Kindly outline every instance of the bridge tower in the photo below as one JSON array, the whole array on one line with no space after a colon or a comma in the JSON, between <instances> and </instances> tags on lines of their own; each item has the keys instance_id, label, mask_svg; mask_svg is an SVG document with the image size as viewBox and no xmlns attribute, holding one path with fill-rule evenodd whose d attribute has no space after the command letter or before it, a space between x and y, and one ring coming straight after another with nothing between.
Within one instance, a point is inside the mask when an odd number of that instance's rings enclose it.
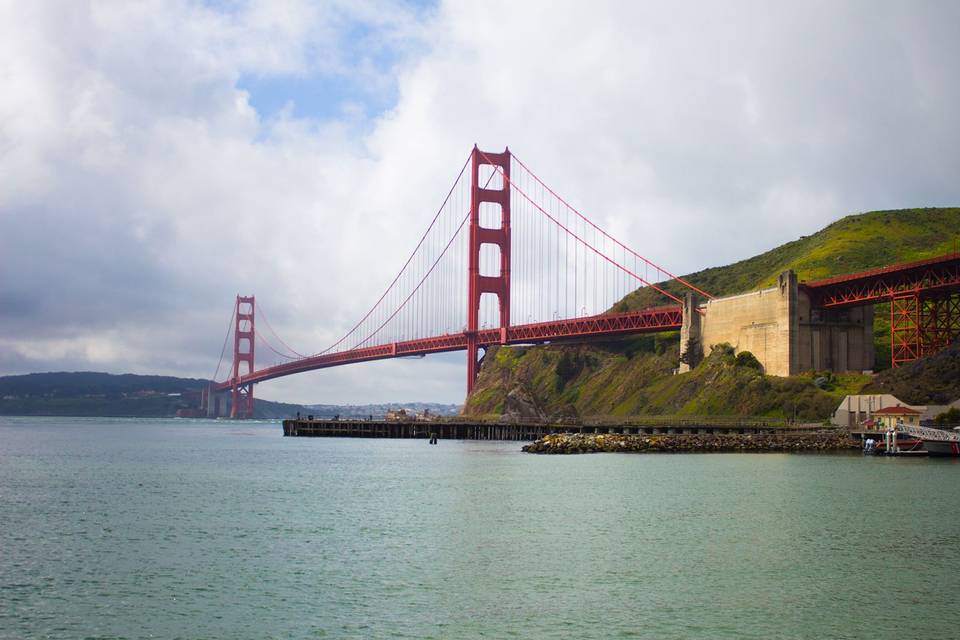
<instances>
[{"instance_id":1,"label":"bridge tower","mask_svg":"<svg viewBox=\"0 0 960 640\"><path fill-rule=\"evenodd\" d=\"M479 310L481 297L486 292L498 297L500 323L500 343L506 344L510 315L510 258L511 254L510 197L511 191L509 182L511 158L509 148L501 153L482 153L475 144L471 158L472 172L469 232L468 294L467 325L467 394L472 393L478 373L478 352ZM485 276L480 273L480 253L483 243L499 246L500 260L499 275ZM499 228L485 228L480 225L480 210L483 203L499 205L501 215ZM480 166L490 166L492 171L499 174L501 189L489 189L480 185Z\"/></svg>"},{"instance_id":2,"label":"bridge tower","mask_svg":"<svg viewBox=\"0 0 960 640\"><path fill-rule=\"evenodd\" d=\"M255 296L246 297L238 295L236 299L233 368L231 383L232 397L230 418L252 418L254 406L253 383L241 384L241 375L246 375L254 372L255 328ZM246 363L246 370L241 374L241 363Z\"/></svg>"}]
</instances>

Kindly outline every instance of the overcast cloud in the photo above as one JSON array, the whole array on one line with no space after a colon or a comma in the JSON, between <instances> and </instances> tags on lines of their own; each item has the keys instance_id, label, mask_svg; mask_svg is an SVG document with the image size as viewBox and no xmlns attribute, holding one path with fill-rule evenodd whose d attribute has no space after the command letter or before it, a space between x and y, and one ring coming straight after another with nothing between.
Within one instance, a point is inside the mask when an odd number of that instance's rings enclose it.
<instances>
[{"instance_id":1,"label":"overcast cloud","mask_svg":"<svg viewBox=\"0 0 960 640\"><path fill-rule=\"evenodd\" d=\"M297 350L314 353L336 339L376 299L421 234L474 142L494 151L507 145L574 204L631 246L680 273L744 258L819 228L843 215L873 209L960 204L960 38L960 4L954 2L640 3L452 2L436 6L351 2L252 2L235 5L195 2L0 2L0 374L79 369L209 377L216 365L235 293L255 294L274 328ZM258 386L260 397L304 402L462 401L465 385L463 353L414 361L387 361L300 375Z\"/></svg>"}]
</instances>

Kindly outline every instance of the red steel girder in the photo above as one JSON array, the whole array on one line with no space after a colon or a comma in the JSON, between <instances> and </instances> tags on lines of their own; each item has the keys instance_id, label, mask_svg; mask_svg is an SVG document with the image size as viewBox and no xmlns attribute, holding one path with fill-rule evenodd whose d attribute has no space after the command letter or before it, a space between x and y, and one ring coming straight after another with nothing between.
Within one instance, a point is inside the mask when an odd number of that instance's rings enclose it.
<instances>
[{"instance_id":1,"label":"red steel girder","mask_svg":"<svg viewBox=\"0 0 960 640\"><path fill-rule=\"evenodd\" d=\"M822 308L831 308L885 302L896 296L914 293L929 294L960 291L960 254L955 253L915 262L899 264L877 269L801 284L810 293L812 306Z\"/></svg>"}]
</instances>

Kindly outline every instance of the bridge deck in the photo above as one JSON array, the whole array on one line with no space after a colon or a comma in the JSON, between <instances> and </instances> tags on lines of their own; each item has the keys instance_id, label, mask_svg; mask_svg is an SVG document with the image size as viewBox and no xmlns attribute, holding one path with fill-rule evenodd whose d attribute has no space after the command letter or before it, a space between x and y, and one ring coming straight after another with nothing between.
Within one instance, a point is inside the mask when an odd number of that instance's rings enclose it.
<instances>
[{"instance_id":1,"label":"bridge deck","mask_svg":"<svg viewBox=\"0 0 960 640\"><path fill-rule=\"evenodd\" d=\"M477 332L478 346L485 347L500 344L538 344L559 340L623 335L633 333L648 333L681 329L682 309L677 306L650 309L514 326L504 329L487 329ZM467 333L459 333L366 347L361 347L341 352L317 355L262 369L241 377L239 384L243 385L257 383L292 374L336 366L399 357L416 356L467 349ZM232 388L233 382L229 380L215 386L214 391L225 391Z\"/></svg>"}]
</instances>

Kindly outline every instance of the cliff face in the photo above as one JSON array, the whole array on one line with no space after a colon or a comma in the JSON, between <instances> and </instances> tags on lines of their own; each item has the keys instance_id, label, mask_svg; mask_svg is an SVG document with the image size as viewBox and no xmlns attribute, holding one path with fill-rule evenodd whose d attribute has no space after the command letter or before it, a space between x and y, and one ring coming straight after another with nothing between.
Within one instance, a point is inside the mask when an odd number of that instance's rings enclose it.
<instances>
[{"instance_id":1,"label":"cliff face","mask_svg":"<svg viewBox=\"0 0 960 640\"><path fill-rule=\"evenodd\" d=\"M689 374L673 375L679 359L679 337L675 332L653 336L640 336L607 343L491 349L484 358L476 389L463 408L466 414L507 414L519 416L732 415L764 415L816 420L829 416L846 393L858 393L870 380L868 376L811 374L786 378L770 377L725 353L714 353ZM772 285L780 272L792 268L801 280L812 280L867 269L899 261L917 260L954 251L960 234L960 208L880 211L846 217L820 231L744 261L683 276L688 281L720 297ZM890 367L889 306L877 305L875 324L876 371ZM617 311L646 308L664 303L662 296L646 288L631 293L613 307ZM880 378L884 388L905 390L911 386L906 377ZM666 288L682 295L682 286L668 282Z\"/></svg>"},{"instance_id":2,"label":"cliff face","mask_svg":"<svg viewBox=\"0 0 960 640\"><path fill-rule=\"evenodd\" d=\"M858 390L870 377L861 375L819 376L815 374L782 378L764 375L753 357L742 353L734 356L732 349L722 347L714 350L698 367L688 373L673 374L678 355L676 346L659 351L624 350L617 345L570 346L520 348L502 347L491 349L484 362L476 390L464 407L467 414L505 414L514 417L580 417L646 415L693 416L765 416L819 421L830 415L846 393Z\"/></svg>"},{"instance_id":3,"label":"cliff face","mask_svg":"<svg viewBox=\"0 0 960 640\"><path fill-rule=\"evenodd\" d=\"M492 348L485 356L476 388L466 404L464 412L468 414L508 414L516 416L627 415L637 413L645 404L644 389L655 380L671 374L678 356L678 338L676 332L666 336L636 338L620 342L585 345Z\"/></svg>"}]
</instances>

